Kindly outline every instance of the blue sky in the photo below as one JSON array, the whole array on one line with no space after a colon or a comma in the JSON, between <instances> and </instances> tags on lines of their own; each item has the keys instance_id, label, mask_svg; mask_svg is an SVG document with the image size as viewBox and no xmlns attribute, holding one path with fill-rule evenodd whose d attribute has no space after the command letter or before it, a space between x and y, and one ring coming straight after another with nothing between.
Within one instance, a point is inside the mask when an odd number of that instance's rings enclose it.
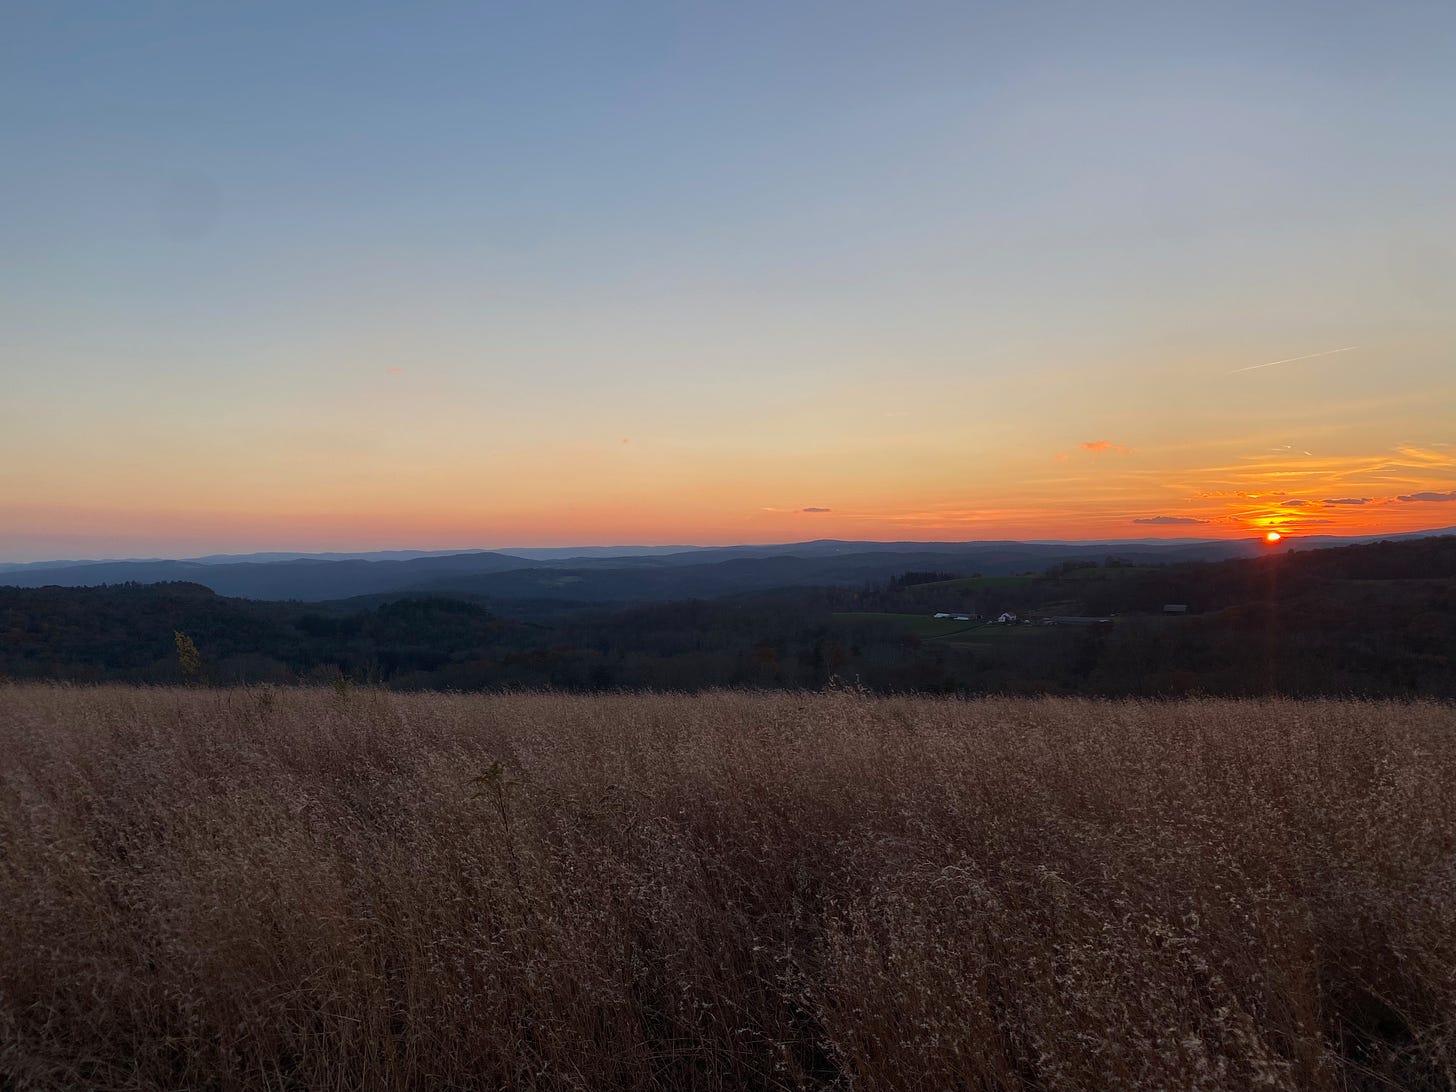
<instances>
[{"instance_id":1,"label":"blue sky","mask_svg":"<svg viewBox=\"0 0 1456 1092\"><path fill-rule=\"evenodd\" d=\"M678 4L282 5L13 3L0 16L0 334L7 392L0 411L0 554L225 548L801 538L803 507L827 508L812 534L970 538L1020 531L1067 536L1185 512L1231 534L1274 514L1201 508L1198 493L1234 490L1243 463L1287 446L1369 472L1289 467L1290 489L1359 484L1377 496L1456 488L1450 468L1400 456L1451 444L1456 138L1456 9L1440 4ZM1101 440L1132 453L1116 472L1059 458ZM1350 345L1358 350L1229 378L1236 368Z\"/></svg>"}]
</instances>

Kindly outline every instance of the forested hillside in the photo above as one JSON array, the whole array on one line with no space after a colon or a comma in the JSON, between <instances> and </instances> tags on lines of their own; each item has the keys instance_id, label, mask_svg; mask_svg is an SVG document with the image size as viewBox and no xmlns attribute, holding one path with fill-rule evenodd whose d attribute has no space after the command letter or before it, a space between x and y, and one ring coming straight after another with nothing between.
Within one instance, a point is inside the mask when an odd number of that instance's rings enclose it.
<instances>
[{"instance_id":1,"label":"forested hillside","mask_svg":"<svg viewBox=\"0 0 1456 1092\"><path fill-rule=\"evenodd\" d=\"M837 676L882 691L1052 693L1120 695L1281 693L1456 696L1456 537L1447 536L1215 562L1147 566L1121 557L1060 562L1041 574L995 576L919 569L854 586L801 586L751 594L621 606L439 594L388 596L323 603L271 602L225 598L193 584L127 585L96 588L0 588L0 673L14 679L183 682L174 636L184 632L201 653L199 680L216 683L353 680L404 689L529 687L693 690L725 686L819 688ZM1017 615L1017 625L992 624L1003 612ZM936 613L966 616L966 622L932 619Z\"/></svg>"}]
</instances>

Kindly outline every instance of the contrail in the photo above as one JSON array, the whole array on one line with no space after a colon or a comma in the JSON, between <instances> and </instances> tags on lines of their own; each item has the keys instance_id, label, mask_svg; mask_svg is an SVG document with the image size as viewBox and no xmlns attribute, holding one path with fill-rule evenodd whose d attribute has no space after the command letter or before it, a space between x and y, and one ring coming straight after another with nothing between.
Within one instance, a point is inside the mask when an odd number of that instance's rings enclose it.
<instances>
[{"instance_id":1,"label":"contrail","mask_svg":"<svg viewBox=\"0 0 1456 1092\"><path fill-rule=\"evenodd\" d=\"M1357 344L1345 347L1278 360L1235 369L1227 374L1235 374L1251 370L1255 370L1286 363L1327 356L1354 350L1360 348Z\"/></svg>"}]
</instances>

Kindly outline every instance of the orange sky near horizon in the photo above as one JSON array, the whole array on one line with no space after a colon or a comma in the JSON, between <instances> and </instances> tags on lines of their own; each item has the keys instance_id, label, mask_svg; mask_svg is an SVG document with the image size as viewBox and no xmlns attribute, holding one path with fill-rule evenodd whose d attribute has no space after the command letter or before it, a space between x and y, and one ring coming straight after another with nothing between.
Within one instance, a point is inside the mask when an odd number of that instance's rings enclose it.
<instances>
[{"instance_id":1,"label":"orange sky near horizon","mask_svg":"<svg viewBox=\"0 0 1456 1092\"><path fill-rule=\"evenodd\" d=\"M1034 457L1002 457L980 481L956 493L942 481L907 489L881 465L878 481L867 464L837 479L826 461L805 454L774 472L765 460L724 468L677 448L662 452L620 438L603 441L595 459L584 442L556 455L578 468L565 479L554 477L546 452L537 453L545 467L504 481L470 469L428 468L375 476L366 467L321 481L317 464L291 497L272 488L264 475L245 491L236 470L226 476L195 461L176 466L124 507L106 503L106 474L88 477L95 491L74 490L70 505L39 496L28 505L4 504L6 528L44 528L33 540L0 531L0 545L13 561L67 555L66 544L98 546L97 528L116 549L81 551L80 556L180 555L272 549L310 550L500 548L550 545L767 543L815 539L954 541L986 539L1240 538L1275 529L1287 535L1360 535L1421 530L1456 524L1456 445L1443 441L1363 456L1324 456L1278 447L1223 462L1172 467L1168 455L1099 437ZM136 467L112 468L119 485ZM59 476L43 493L67 492ZM186 507L167 506L181 495Z\"/></svg>"},{"instance_id":2,"label":"orange sky near horizon","mask_svg":"<svg viewBox=\"0 0 1456 1092\"><path fill-rule=\"evenodd\" d=\"M0 561L248 552L859 540L1088 539L1390 533L1456 526L1456 63L1456 8L1399 0L1329 13L1314 2L1058 6L1024 5L933 5L909 19L898 4L599 5L570 0L560 5L131 5L94 21L38 4L6 13L0 286Z\"/></svg>"},{"instance_id":3,"label":"orange sky near horizon","mask_svg":"<svg viewBox=\"0 0 1456 1092\"><path fill-rule=\"evenodd\" d=\"M31 388L31 412L0 435L0 561L83 556L180 556L260 550L434 549L558 545L767 543L829 538L869 540L1086 539L1256 536L1273 527L1286 534L1369 535L1456 526L1456 377L1444 370L1441 346L1392 343L1250 371L1241 360L1204 354L1178 363L1093 356L1075 366L1041 364L1032 356L1000 375L938 376L935 399L906 399L893 380L868 373L825 390L719 384L709 403L625 377L585 398L543 405L540 394L483 389L469 369L421 366L380 370L347 384L343 362L299 361L306 382L341 389L321 416L307 396L276 399L238 383L157 394L102 375L86 390Z\"/></svg>"}]
</instances>

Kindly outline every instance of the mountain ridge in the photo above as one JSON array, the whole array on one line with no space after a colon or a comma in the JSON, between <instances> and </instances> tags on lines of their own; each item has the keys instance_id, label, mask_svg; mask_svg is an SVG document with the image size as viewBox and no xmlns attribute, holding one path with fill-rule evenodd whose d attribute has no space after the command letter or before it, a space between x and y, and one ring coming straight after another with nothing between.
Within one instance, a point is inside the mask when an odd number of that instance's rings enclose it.
<instances>
[{"instance_id":1,"label":"mountain ridge","mask_svg":"<svg viewBox=\"0 0 1456 1092\"><path fill-rule=\"evenodd\" d=\"M568 598L594 602L626 602L722 596L802 584L842 584L886 578L908 569L1008 575L1069 560L1099 560L1112 553L1143 564L1192 560L1214 560L1378 541L1431 537L1454 532L1456 528L1391 535L1291 538L1272 546L1258 539L1093 540L1071 543L990 540L949 543L859 541L824 539L795 543L688 548L602 547L594 554L530 557L503 551L430 552L402 558L397 550L364 557L288 556L271 560L231 560L228 554L181 560L151 559L86 563L41 563L0 573L0 585L84 587L126 583L195 582L223 595L254 599L315 601L407 592L485 594L501 598ZM615 549L671 551L627 554L603 553Z\"/></svg>"}]
</instances>

